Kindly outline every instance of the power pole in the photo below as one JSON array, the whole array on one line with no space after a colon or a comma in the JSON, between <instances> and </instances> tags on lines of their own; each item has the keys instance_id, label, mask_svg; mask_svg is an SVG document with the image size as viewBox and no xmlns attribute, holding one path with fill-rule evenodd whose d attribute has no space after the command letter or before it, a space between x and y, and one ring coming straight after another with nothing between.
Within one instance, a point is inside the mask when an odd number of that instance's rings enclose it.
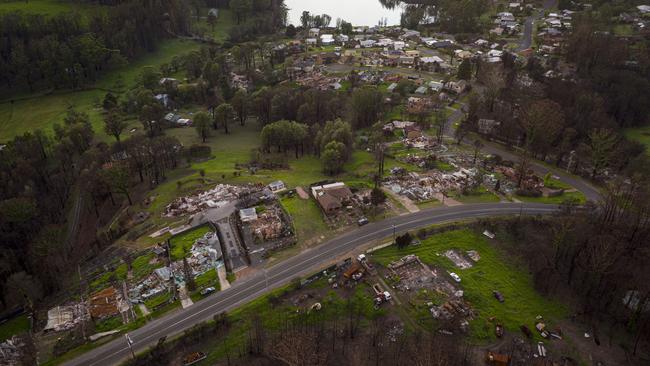
<instances>
[{"instance_id":1,"label":"power pole","mask_svg":"<svg viewBox=\"0 0 650 366\"><path fill-rule=\"evenodd\" d=\"M82 305L84 301L83 293L82 278L80 267L79 263L78 265L78 269L79 285L80 298ZM86 339L85 328L85 321L83 317L82 316L81 322L81 326L82 336L84 340ZM85 306L84 309L85 311Z\"/></svg>"},{"instance_id":2,"label":"power pole","mask_svg":"<svg viewBox=\"0 0 650 366\"><path fill-rule=\"evenodd\" d=\"M127 333L124 335L128 346L131 352L133 360L135 360L136 357L133 349L132 346L134 342L133 341L130 337L128 333Z\"/></svg>"}]
</instances>

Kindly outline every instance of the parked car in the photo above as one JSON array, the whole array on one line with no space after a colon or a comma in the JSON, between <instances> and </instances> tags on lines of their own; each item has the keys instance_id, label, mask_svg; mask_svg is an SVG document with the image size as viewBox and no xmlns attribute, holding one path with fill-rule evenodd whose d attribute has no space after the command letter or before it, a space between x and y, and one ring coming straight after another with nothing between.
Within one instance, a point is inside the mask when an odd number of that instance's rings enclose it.
<instances>
[{"instance_id":1,"label":"parked car","mask_svg":"<svg viewBox=\"0 0 650 366\"><path fill-rule=\"evenodd\" d=\"M461 283L461 279L456 273L452 272L451 274L450 272L450 275L455 281L459 283L460 281Z\"/></svg>"},{"instance_id":2,"label":"parked car","mask_svg":"<svg viewBox=\"0 0 650 366\"><path fill-rule=\"evenodd\" d=\"M217 290L213 287L208 287L202 290L201 290L200 294L203 296L209 295L210 294L216 291Z\"/></svg>"},{"instance_id":3,"label":"parked car","mask_svg":"<svg viewBox=\"0 0 650 366\"><path fill-rule=\"evenodd\" d=\"M363 226L369 223L369 220L367 218L363 217L362 218L358 220L358 226Z\"/></svg>"}]
</instances>

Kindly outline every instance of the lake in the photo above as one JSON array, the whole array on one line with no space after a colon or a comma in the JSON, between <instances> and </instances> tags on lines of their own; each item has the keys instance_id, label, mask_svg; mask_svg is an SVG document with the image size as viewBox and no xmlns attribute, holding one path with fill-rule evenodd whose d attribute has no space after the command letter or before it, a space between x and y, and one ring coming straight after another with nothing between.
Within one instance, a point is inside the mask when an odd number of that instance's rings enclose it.
<instances>
[{"instance_id":1,"label":"lake","mask_svg":"<svg viewBox=\"0 0 650 366\"><path fill-rule=\"evenodd\" d=\"M350 22L355 26L370 26L377 25L380 19L387 19L387 25L400 25L401 8L390 9L384 8L378 0L285 0L284 2L289 9L288 16L288 22L295 25L300 25L300 18L303 11L309 11L311 15L327 14L331 16L332 20L329 26L335 26L337 18Z\"/></svg>"}]
</instances>

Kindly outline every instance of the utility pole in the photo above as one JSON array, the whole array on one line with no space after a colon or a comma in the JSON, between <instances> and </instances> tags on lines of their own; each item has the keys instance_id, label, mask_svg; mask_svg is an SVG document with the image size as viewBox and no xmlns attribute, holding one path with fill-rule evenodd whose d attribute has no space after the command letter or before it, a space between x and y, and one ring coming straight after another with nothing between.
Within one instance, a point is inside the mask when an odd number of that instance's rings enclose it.
<instances>
[{"instance_id":1,"label":"utility pole","mask_svg":"<svg viewBox=\"0 0 650 366\"><path fill-rule=\"evenodd\" d=\"M135 360L136 357L133 349L132 346L134 342L133 341L130 337L128 333L127 333L124 335L128 346L131 352L133 360Z\"/></svg>"},{"instance_id":2,"label":"utility pole","mask_svg":"<svg viewBox=\"0 0 650 366\"><path fill-rule=\"evenodd\" d=\"M79 285L80 299L82 304L84 301L82 283L82 277L79 263L78 265L78 269ZM83 317L82 316L81 322L81 326L82 336L84 340L86 339L85 328L85 321Z\"/></svg>"},{"instance_id":3,"label":"utility pole","mask_svg":"<svg viewBox=\"0 0 650 366\"><path fill-rule=\"evenodd\" d=\"M265 277L265 289L268 290L268 271L265 267L264 271Z\"/></svg>"}]
</instances>

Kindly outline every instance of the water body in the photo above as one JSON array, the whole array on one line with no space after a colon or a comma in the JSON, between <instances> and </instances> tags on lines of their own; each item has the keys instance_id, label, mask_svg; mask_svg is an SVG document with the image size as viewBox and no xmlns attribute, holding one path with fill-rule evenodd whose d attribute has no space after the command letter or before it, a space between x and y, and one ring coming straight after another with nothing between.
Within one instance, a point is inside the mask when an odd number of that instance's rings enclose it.
<instances>
[{"instance_id":1,"label":"water body","mask_svg":"<svg viewBox=\"0 0 650 366\"><path fill-rule=\"evenodd\" d=\"M309 11L312 15L327 14L331 16L332 20L329 26L335 26L337 17L349 22L356 26L373 26L378 24L381 19L387 19L387 25L399 25L402 8L398 6L394 9L387 9L377 0L285 0L284 2L289 9L288 16L288 22L297 26L300 24L300 18L303 11Z\"/></svg>"}]
</instances>

